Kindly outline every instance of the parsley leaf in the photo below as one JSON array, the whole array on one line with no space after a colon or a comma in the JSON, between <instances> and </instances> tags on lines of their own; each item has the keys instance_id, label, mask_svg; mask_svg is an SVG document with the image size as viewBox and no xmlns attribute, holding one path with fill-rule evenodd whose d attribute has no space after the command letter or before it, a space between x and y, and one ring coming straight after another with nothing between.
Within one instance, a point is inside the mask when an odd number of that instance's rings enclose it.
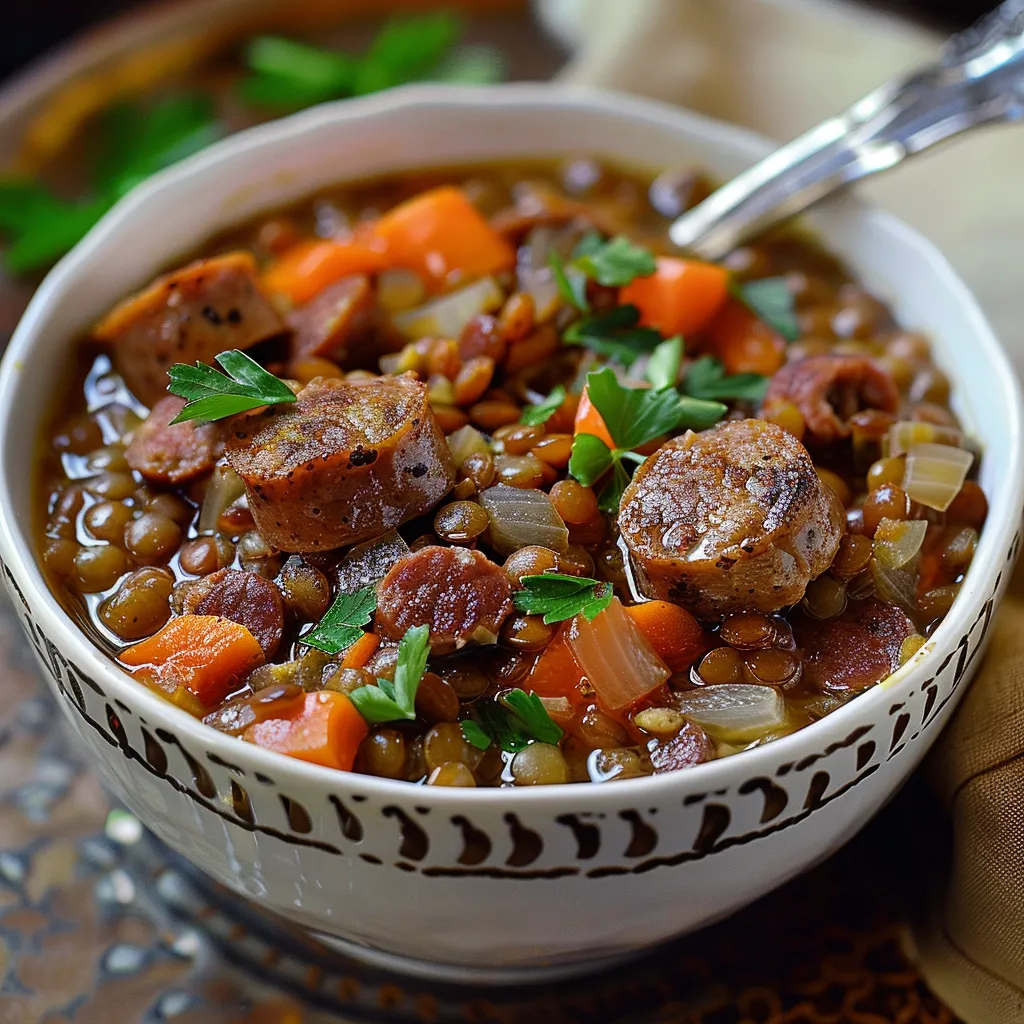
<instances>
[{"instance_id":1,"label":"parsley leaf","mask_svg":"<svg viewBox=\"0 0 1024 1024\"><path fill-rule=\"evenodd\" d=\"M769 383L769 378L756 373L745 373L727 376L723 364L712 356L703 356L689 367L682 386L683 393L692 397L707 400L719 400L742 399L756 404L762 402Z\"/></svg>"},{"instance_id":2,"label":"parsley leaf","mask_svg":"<svg viewBox=\"0 0 1024 1024\"><path fill-rule=\"evenodd\" d=\"M563 341L568 344L581 345L626 367L631 366L641 354L652 352L662 340L661 334L653 328L639 326L640 312L636 306L627 304L614 307L608 311L575 322L564 332Z\"/></svg>"},{"instance_id":3,"label":"parsley leaf","mask_svg":"<svg viewBox=\"0 0 1024 1024\"><path fill-rule=\"evenodd\" d=\"M428 76L457 42L463 31L463 21L455 15L445 12L391 18L380 31L359 63L354 88L355 95L363 95Z\"/></svg>"},{"instance_id":4,"label":"parsley leaf","mask_svg":"<svg viewBox=\"0 0 1024 1024\"><path fill-rule=\"evenodd\" d=\"M507 73L507 63L504 53L499 47L486 44L465 44L457 47L435 67L430 76L431 81L457 84L476 85L492 84L504 80Z\"/></svg>"},{"instance_id":5,"label":"parsley leaf","mask_svg":"<svg viewBox=\"0 0 1024 1024\"><path fill-rule=\"evenodd\" d=\"M491 741L489 737L475 720L464 720L460 723L464 738L472 745L478 749L485 750L491 745Z\"/></svg>"},{"instance_id":6,"label":"parsley leaf","mask_svg":"<svg viewBox=\"0 0 1024 1024\"><path fill-rule=\"evenodd\" d=\"M296 402L296 396L283 381L268 372L243 352L236 350L219 353L215 358L228 376L201 362L194 364L173 364L168 371L170 382L167 391L186 399L187 403L172 423L194 420L205 422L217 420L266 405Z\"/></svg>"},{"instance_id":7,"label":"parsley leaf","mask_svg":"<svg viewBox=\"0 0 1024 1024\"><path fill-rule=\"evenodd\" d=\"M502 692L498 698L499 702L515 716L517 723L531 738L544 743L557 744L562 737L563 731L550 717L538 695L532 692L528 694L520 688Z\"/></svg>"},{"instance_id":8,"label":"parsley leaf","mask_svg":"<svg viewBox=\"0 0 1024 1024\"><path fill-rule=\"evenodd\" d=\"M586 287L587 281L584 274L572 266L566 267L560 255L553 248L549 255L549 262L557 288L563 300L582 312L590 312L590 306L586 296Z\"/></svg>"},{"instance_id":9,"label":"parsley leaf","mask_svg":"<svg viewBox=\"0 0 1024 1024\"><path fill-rule=\"evenodd\" d=\"M363 635L363 626L369 623L376 608L377 599L375 585L370 585L350 594L340 593L314 629L301 638L301 642L331 655L343 652Z\"/></svg>"},{"instance_id":10,"label":"parsley leaf","mask_svg":"<svg viewBox=\"0 0 1024 1024\"><path fill-rule=\"evenodd\" d=\"M407 630L399 645L394 682L379 678L376 684L360 687L348 694L350 699L367 722L376 723L399 720L415 720L415 696L424 673L429 652L429 625L420 625Z\"/></svg>"},{"instance_id":11,"label":"parsley leaf","mask_svg":"<svg viewBox=\"0 0 1024 1024\"><path fill-rule=\"evenodd\" d=\"M473 706L475 721L481 732L500 749L508 753L516 753L529 745L529 738L518 725L517 721L502 704L491 700L479 700ZM463 724L463 736L467 735Z\"/></svg>"},{"instance_id":12,"label":"parsley leaf","mask_svg":"<svg viewBox=\"0 0 1024 1024\"><path fill-rule=\"evenodd\" d=\"M577 250L573 262L574 266L601 285L609 287L621 287L629 284L637 277L645 277L656 273L656 262L654 256L647 250L634 245L624 236L620 235L595 247L591 244L582 254Z\"/></svg>"},{"instance_id":13,"label":"parsley leaf","mask_svg":"<svg viewBox=\"0 0 1024 1024\"><path fill-rule=\"evenodd\" d=\"M566 620L582 613L589 622L609 605L614 594L611 584L592 579L554 573L521 577L524 590L515 592L514 603L517 610L526 614L537 615L542 613L544 624L550 624Z\"/></svg>"},{"instance_id":14,"label":"parsley leaf","mask_svg":"<svg viewBox=\"0 0 1024 1024\"><path fill-rule=\"evenodd\" d=\"M275 36L260 36L250 43L245 54L245 63L255 74L243 80L239 86L242 97L253 105L295 109L351 94L354 88L358 59L341 52Z\"/></svg>"},{"instance_id":15,"label":"parsley leaf","mask_svg":"<svg viewBox=\"0 0 1024 1024\"><path fill-rule=\"evenodd\" d=\"M796 314L794 297L784 276L751 281L738 285L735 289L736 296L742 302L760 319L772 329L790 342L798 340L802 334Z\"/></svg>"},{"instance_id":16,"label":"parsley leaf","mask_svg":"<svg viewBox=\"0 0 1024 1024\"><path fill-rule=\"evenodd\" d=\"M660 343L651 354L646 369L646 376L656 390L672 387L676 385L681 367L683 352L683 340L681 336L675 335Z\"/></svg>"},{"instance_id":17,"label":"parsley leaf","mask_svg":"<svg viewBox=\"0 0 1024 1024\"><path fill-rule=\"evenodd\" d=\"M543 425L558 410L564 401L567 393L564 386L558 384L541 404L526 406L522 413L520 422L527 425Z\"/></svg>"},{"instance_id":18,"label":"parsley leaf","mask_svg":"<svg viewBox=\"0 0 1024 1024\"><path fill-rule=\"evenodd\" d=\"M579 432L575 437L572 445L568 469L571 476L584 486L591 487L611 469L616 457L604 441L593 435Z\"/></svg>"}]
</instances>

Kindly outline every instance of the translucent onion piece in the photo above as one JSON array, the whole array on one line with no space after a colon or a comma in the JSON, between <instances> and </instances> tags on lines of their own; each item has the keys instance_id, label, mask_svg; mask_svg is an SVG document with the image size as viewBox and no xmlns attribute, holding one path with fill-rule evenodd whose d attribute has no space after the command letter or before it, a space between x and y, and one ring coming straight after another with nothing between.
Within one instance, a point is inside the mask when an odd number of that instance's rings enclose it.
<instances>
[{"instance_id":1,"label":"translucent onion piece","mask_svg":"<svg viewBox=\"0 0 1024 1024\"><path fill-rule=\"evenodd\" d=\"M378 276L377 285L377 301L380 306L391 313L395 313L412 308L423 302L426 289L423 281L417 273L412 270L401 268L383 270Z\"/></svg>"},{"instance_id":2,"label":"translucent onion piece","mask_svg":"<svg viewBox=\"0 0 1024 1024\"><path fill-rule=\"evenodd\" d=\"M874 556L882 566L889 569L898 569L907 565L919 552L926 536L928 525L925 520L916 520L902 521L882 518L877 526L874 539Z\"/></svg>"},{"instance_id":3,"label":"translucent onion piece","mask_svg":"<svg viewBox=\"0 0 1024 1024\"><path fill-rule=\"evenodd\" d=\"M573 706L566 697L539 697L548 715L559 725L566 725L573 719L575 712Z\"/></svg>"},{"instance_id":4,"label":"translucent onion piece","mask_svg":"<svg viewBox=\"0 0 1024 1024\"><path fill-rule=\"evenodd\" d=\"M785 718L785 702L780 692L772 687L739 683L708 686L679 697L679 708L685 716L706 729L717 739L732 742L757 739L783 725Z\"/></svg>"},{"instance_id":5,"label":"translucent onion piece","mask_svg":"<svg viewBox=\"0 0 1024 1024\"><path fill-rule=\"evenodd\" d=\"M489 536L491 544L500 554L508 555L525 546L538 545L560 552L565 552L568 546L568 531L547 494L537 489L512 487L504 484L498 484L480 492L479 501L490 517Z\"/></svg>"},{"instance_id":6,"label":"translucent onion piece","mask_svg":"<svg viewBox=\"0 0 1024 1024\"><path fill-rule=\"evenodd\" d=\"M917 606L916 587L916 574L904 568L887 568L876 558L871 558L870 573L876 595L882 600L900 607L909 612L915 611Z\"/></svg>"},{"instance_id":7,"label":"translucent onion piece","mask_svg":"<svg viewBox=\"0 0 1024 1024\"><path fill-rule=\"evenodd\" d=\"M562 301L550 265L550 255L553 249L558 248L564 256L570 247L571 243L556 246L556 231L549 226L541 225L531 230L518 254L516 272L518 290L531 296L534 302L536 322L543 322L553 316Z\"/></svg>"},{"instance_id":8,"label":"translucent onion piece","mask_svg":"<svg viewBox=\"0 0 1024 1024\"><path fill-rule=\"evenodd\" d=\"M890 428L888 438L888 456L894 457L907 453L914 445L922 443L946 445L953 447L962 447L964 439L963 434L955 428L941 426L925 422L909 421L899 421Z\"/></svg>"},{"instance_id":9,"label":"translucent onion piece","mask_svg":"<svg viewBox=\"0 0 1024 1024\"><path fill-rule=\"evenodd\" d=\"M945 511L950 505L962 486L974 459L973 453L963 449L929 443L916 443L908 450L903 487L910 498L938 511Z\"/></svg>"},{"instance_id":10,"label":"translucent onion piece","mask_svg":"<svg viewBox=\"0 0 1024 1024\"><path fill-rule=\"evenodd\" d=\"M566 636L576 661L591 684L601 705L607 710L613 711L630 706L664 683L671 673L618 600L614 599L606 609L589 622L583 615L577 615L571 621Z\"/></svg>"},{"instance_id":11,"label":"translucent onion piece","mask_svg":"<svg viewBox=\"0 0 1024 1024\"><path fill-rule=\"evenodd\" d=\"M460 467L470 455L476 454L487 455L490 450L486 440L480 431L466 424L446 437L454 465Z\"/></svg>"},{"instance_id":12,"label":"translucent onion piece","mask_svg":"<svg viewBox=\"0 0 1024 1024\"><path fill-rule=\"evenodd\" d=\"M217 465L208 479L201 506L197 526L199 534L217 531L219 519L226 509L245 493L244 485L234 470L227 466Z\"/></svg>"},{"instance_id":13,"label":"translucent onion piece","mask_svg":"<svg viewBox=\"0 0 1024 1024\"><path fill-rule=\"evenodd\" d=\"M354 546L335 568L335 573L338 584L338 593L351 594L380 581L400 559L409 554L409 547L397 531L392 530L377 539Z\"/></svg>"},{"instance_id":14,"label":"translucent onion piece","mask_svg":"<svg viewBox=\"0 0 1024 1024\"><path fill-rule=\"evenodd\" d=\"M485 277L473 283L416 308L393 315L393 323L402 334L413 340L425 337L446 338L457 338L470 320L478 314L490 312L501 306L504 300L504 294L493 277Z\"/></svg>"}]
</instances>

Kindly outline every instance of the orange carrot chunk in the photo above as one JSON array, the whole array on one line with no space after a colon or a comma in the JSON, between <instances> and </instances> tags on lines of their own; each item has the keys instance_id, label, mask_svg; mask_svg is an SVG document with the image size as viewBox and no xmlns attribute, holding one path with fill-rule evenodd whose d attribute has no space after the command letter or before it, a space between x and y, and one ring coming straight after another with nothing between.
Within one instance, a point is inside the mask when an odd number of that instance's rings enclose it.
<instances>
[{"instance_id":1,"label":"orange carrot chunk","mask_svg":"<svg viewBox=\"0 0 1024 1024\"><path fill-rule=\"evenodd\" d=\"M704 330L724 303L728 294L729 272L717 265L672 257L657 257L657 270L653 275L637 278L619 291L620 303L636 305L640 311L642 324L659 329L666 336L680 334L686 337Z\"/></svg>"},{"instance_id":2,"label":"orange carrot chunk","mask_svg":"<svg viewBox=\"0 0 1024 1024\"><path fill-rule=\"evenodd\" d=\"M263 284L270 291L284 295L298 305L307 302L327 287L344 277L354 274L380 272L390 266L388 258L380 245L354 240L313 240L300 242L286 251L263 275Z\"/></svg>"},{"instance_id":3,"label":"orange carrot chunk","mask_svg":"<svg viewBox=\"0 0 1024 1024\"><path fill-rule=\"evenodd\" d=\"M600 439L611 449L615 449L615 444L599 411L592 404L587 390L585 389L580 399L577 409L574 427L574 434L590 434Z\"/></svg>"},{"instance_id":4,"label":"orange carrot chunk","mask_svg":"<svg viewBox=\"0 0 1024 1024\"><path fill-rule=\"evenodd\" d=\"M290 718L272 718L251 725L242 737L258 746L301 760L345 771L351 771L359 744L369 731L366 722L346 695L333 691L319 691L306 694L297 714Z\"/></svg>"},{"instance_id":5,"label":"orange carrot chunk","mask_svg":"<svg viewBox=\"0 0 1024 1024\"><path fill-rule=\"evenodd\" d=\"M511 245L493 229L460 189L450 186L443 186L426 192L395 207L375 223L374 236L382 241L393 264L415 270L434 282L442 282L454 271L467 278L478 277L509 269L514 265L515 253Z\"/></svg>"},{"instance_id":6,"label":"orange carrot chunk","mask_svg":"<svg viewBox=\"0 0 1024 1024\"><path fill-rule=\"evenodd\" d=\"M653 600L627 607L626 611L657 653L673 673L684 671L708 647L708 639L703 629L693 615L681 607L666 601Z\"/></svg>"},{"instance_id":7,"label":"orange carrot chunk","mask_svg":"<svg viewBox=\"0 0 1024 1024\"><path fill-rule=\"evenodd\" d=\"M774 332L748 308L738 301L729 300L711 323L708 332L711 352L722 362L728 374L753 373L771 376L784 364L786 343L782 337Z\"/></svg>"},{"instance_id":8,"label":"orange carrot chunk","mask_svg":"<svg viewBox=\"0 0 1024 1024\"><path fill-rule=\"evenodd\" d=\"M380 641L378 634L367 632L353 643L344 654L341 664L341 668L363 668L378 648Z\"/></svg>"},{"instance_id":9,"label":"orange carrot chunk","mask_svg":"<svg viewBox=\"0 0 1024 1024\"><path fill-rule=\"evenodd\" d=\"M192 694L207 708L217 705L246 678L249 673L264 662L264 653L259 643L246 627L229 619L212 615L183 615L172 619L156 634L122 651L118 656L121 663L130 669L132 675L172 696L181 686Z\"/></svg>"},{"instance_id":10,"label":"orange carrot chunk","mask_svg":"<svg viewBox=\"0 0 1024 1024\"><path fill-rule=\"evenodd\" d=\"M552 698L565 697L575 705L585 701L578 685L583 681L583 672L576 660L568 643L564 624L538 659L530 673L525 689L531 690L541 697Z\"/></svg>"}]
</instances>

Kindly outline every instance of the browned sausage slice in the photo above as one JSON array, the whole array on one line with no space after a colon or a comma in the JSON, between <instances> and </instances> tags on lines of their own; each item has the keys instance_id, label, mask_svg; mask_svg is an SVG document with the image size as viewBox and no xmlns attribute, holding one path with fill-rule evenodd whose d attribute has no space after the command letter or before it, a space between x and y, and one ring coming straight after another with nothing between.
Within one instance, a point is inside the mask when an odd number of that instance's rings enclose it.
<instances>
[{"instance_id":1,"label":"browned sausage slice","mask_svg":"<svg viewBox=\"0 0 1024 1024\"><path fill-rule=\"evenodd\" d=\"M772 378L764 402L765 409L784 399L794 403L803 415L807 430L812 439L822 443L830 443L850 436L850 419L858 412L867 408L893 413L899 407L899 391L889 375L865 357L839 354L813 356L784 365Z\"/></svg>"},{"instance_id":2,"label":"browned sausage slice","mask_svg":"<svg viewBox=\"0 0 1024 1024\"><path fill-rule=\"evenodd\" d=\"M410 627L429 624L431 649L438 654L450 653L471 641L494 642L502 623L512 610L511 584L503 570L478 551L428 545L399 561L378 585L377 629L392 640L400 640Z\"/></svg>"},{"instance_id":3,"label":"browned sausage slice","mask_svg":"<svg viewBox=\"0 0 1024 1024\"><path fill-rule=\"evenodd\" d=\"M233 420L228 434L227 458L246 486L250 510L260 532L270 545L288 552L327 550L373 538L429 510L450 488L455 478L449 448L430 408L424 384L408 377L382 377L358 383L316 377L299 395L295 404L274 406Z\"/></svg>"},{"instance_id":4,"label":"browned sausage slice","mask_svg":"<svg viewBox=\"0 0 1024 1024\"><path fill-rule=\"evenodd\" d=\"M185 400L171 394L158 401L144 422L139 426L125 452L126 459L131 468L151 481L164 484L181 484L210 473L223 450L222 432L218 424L210 423L201 425L191 421L175 424L171 423L185 405Z\"/></svg>"},{"instance_id":5,"label":"browned sausage slice","mask_svg":"<svg viewBox=\"0 0 1024 1024\"><path fill-rule=\"evenodd\" d=\"M351 275L327 287L308 303L292 311L287 318L293 333L292 354L297 359L311 356L324 357L343 365L350 348L350 342L369 326L373 302L373 294L369 280L365 275Z\"/></svg>"},{"instance_id":6,"label":"browned sausage slice","mask_svg":"<svg viewBox=\"0 0 1024 1024\"><path fill-rule=\"evenodd\" d=\"M798 615L794 622L794 632L798 645L803 648L803 681L812 687L828 693L841 693L861 690L883 680L898 668L901 647L904 640L916 631L913 623L903 610L891 604L872 598L867 600L852 602L842 614L823 623Z\"/></svg>"},{"instance_id":7,"label":"browned sausage slice","mask_svg":"<svg viewBox=\"0 0 1024 1024\"><path fill-rule=\"evenodd\" d=\"M143 291L121 303L96 327L94 334L100 340L113 346L113 363L132 393L150 408L166 393L168 368L175 363L211 362L218 353L232 349L246 349L285 330L282 320L259 285L255 261L248 252L236 252L197 261L160 278Z\"/></svg>"},{"instance_id":8,"label":"browned sausage slice","mask_svg":"<svg viewBox=\"0 0 1024 1024\"><path fill-rule=\"evenodd\" d=\"M833 491L821 484L807 451L790 433L771 423L751 419L725 423L699 434L690 432L665 444L637 470L620 503L619 525L638 585L648 596L674 601L705 620L742 610L773 611L800 601L809 581L827 569L837 549L844 526L844 513Z\"/></svg>"},{"instance_id":9,"label":"browned sausage slice","mask_svg":"<svg viewBox=\"0 0 1024 1024\"><path fill-rule=\"evenodd\" d=\"M230 619L248 628L263 649L268 660L274 655L282 639L284 623L284 606L279 590L272 582L256 573L232 569L221 569L188 585L182 603L183 614L215 615Z\"/></svg>"}]
</instances>

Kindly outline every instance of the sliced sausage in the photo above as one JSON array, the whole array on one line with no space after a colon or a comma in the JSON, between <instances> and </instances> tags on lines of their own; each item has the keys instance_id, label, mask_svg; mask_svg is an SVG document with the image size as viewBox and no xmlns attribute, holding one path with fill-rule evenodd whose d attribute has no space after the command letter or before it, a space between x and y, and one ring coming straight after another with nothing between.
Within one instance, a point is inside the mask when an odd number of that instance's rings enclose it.
<instances>
[{"instance_id":1,"label":"sliced sausage","mask_svg":"<svg viewBox=\"0 0 1024 1024\"><path fill-rule=\"evenodd\" d=\"M185 406L185 400L169 394L156 403L145 420L136 431L125 452L126 459L132 469L142 474L147 480L163 484L182 484L211 472L223 450L222 428L216 423L199 424L189 421L175 424L171 422Z\"/></svg>"},{"instance_id":2,"label":"sliced sausage","mask_svg":"<svg viewBox=\"0 0 1024 1024\"><path fill-rule=\"evenodd\" d=\"M268 660L274 655L282 639L284 624L284 607L280 592L274 583L256 573L232 569L222 569L187 585L182 601L182 614L216 615L244 625L258 641Z\"/></svg>"},{"instance_id":3,"label":"sliced sausage","mask_svg":"<svg viewBox=\"0 0 1024 1024\"><path fill-rule=\"evenodd\" d=\"M752 419L724 423L700 434L690 432L665 444L637 470L620 503L619 525L636 583L645 596L676 602L707 621L741 610L772 611L799 602L809 581L827 569L837 549L844 525L844 512L833 491L821 484L807 451L790 433L771 423Z\"/></svg>"},{"instance_id":4,"label":"sliced sausage","mask_svg":"<svg viewBox=\"0 0 1024 1024\"><path fill-rule=\"evenodd\" d=\"M868 359L860 356L838 354L813 356L784 365L772 378L764 401L765 409L780 401L787 400L795 404L803 416L807 431L813 441L826 444L848 437L851 430L850 421L854 415L864 409L875 409L895 413L899 405L899 390L889 375Z\"/></svg>"},{"instance_id":5,"label":"sliced sausage","mask_svg":"<svg viewBox=\"0 0 1024 1024\"><path fill-rule=\"evenodd\" d=\"M288 325L293 329L292 352L293 358L298 359L314 356L327 358L343 365L353 342L370 327L373 304L373 292L367 275L353 275L341 279L323 290L308 303L293 310L288 316Z\"/></svg>"},{"instance_id":6,"label":"sliced sausage","mask_svg":"<svg viewBox=\"0 0 1024 1024\"><path fill-rule=\"evenodd\" d=\"M96 338L113 346L113 363L133 395L150 408L166 393L168 368L175 363L211 362L218 353L232 349L246 349L283 331L285 325L259 284L254 258L247 252L236 252L197 261L156 280L148 288L117 306L94 330Z\"/></svg>"},{"instance_id":7,"label":"sliced sausage","mask_svg":"<svg viewBox=\"0 0 1024 1024\"><path fill-rule=\"evenodd\" d=\"M262 536L272 546L291 553L326 550L374 538L429 510L452 486L455 474L449 449L427 401L426 386L412 378L382 377L359 383L317 377L301 391L295 404L275 406L234 419L228 434L227 458L246 486L250 511Z\"/></svg>"},{"instance_id":8,"label":"sliced sausage","mask_svg":"<svg viewBox=\"0 0 1024 1024\"><path fill-rule=\"evenodd\" d=\"M797 643L803 650L803 683L830 694L858 691L882 681L898 668L901 647L904 640L916 631L913 623L904 611L894 605L873 598L850 603L842 614L823 623L798 614L794 620L794 633Z\"/></svg>"},{"instance_id":9,"label":"sliced sausage","mask_svg":"<svg viewBox=\"0 0 1024 1024\"><path fill-rule=\"evenodd\" d=\"M450 653L472 641L494 643L504 619L512 612L511 584L503 570L476 550L426 546L399 561L378 585L377 630L390 639L400 640L410 627L429 624L431 648L435 654Z\"/></svg>"}]
</instances>

